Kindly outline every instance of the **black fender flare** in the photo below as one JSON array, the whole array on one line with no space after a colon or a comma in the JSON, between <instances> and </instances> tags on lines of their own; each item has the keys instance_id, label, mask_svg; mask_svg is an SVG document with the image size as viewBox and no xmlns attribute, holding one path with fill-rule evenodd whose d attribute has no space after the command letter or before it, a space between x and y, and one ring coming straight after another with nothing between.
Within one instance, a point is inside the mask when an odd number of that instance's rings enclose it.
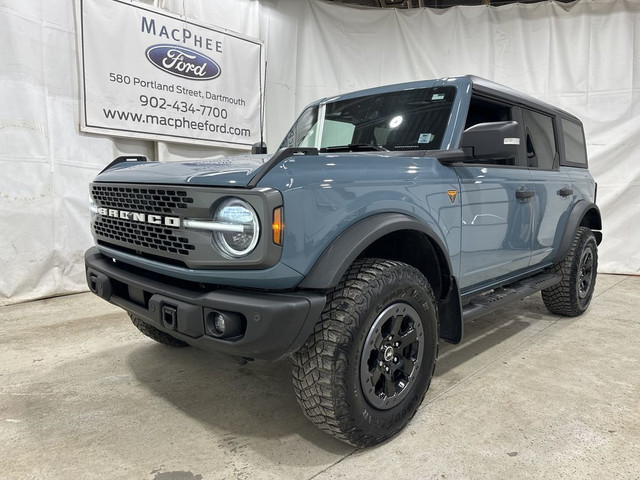
<instances>
[{"instance_id":1,"label":"black fender flare","mask_svg":"<svg viewBox=\"0 0 640 480\"><path fill-rule=\"evenodd\" d=\"M447 265L440 265L446 276L451 277L452 270L447 248L441 239L430 226L415 218L401 213L380 213L365 218L355 223L342 232L323 252L318 258L303 281L299 284L299 288L310 289L325 289L335 287L354 260L369 246L377 240L390 233L401 230L414 230L426 234L437 246L442 254L440 260L445 260Z\"/></svg>"},{"instance_id":2,"label":"black fender flare","mask_svg":"<svg viewBox=\"0 0 640 480\"><path fill-rule=\"evenodd\" d=\"M596 204L583 199L578 201L568 215L566 226L559 243L558 249L553 259L553 263L557 263L565 258L570 248L575 235L576 230L580 227L583 221L586 216L592 214L593 216L589 226L592 230L596 230L594 233L598 245L602 239L602 233L598 230L602 230L602 223L600 211Z\"/></svg>"}]
</instances>

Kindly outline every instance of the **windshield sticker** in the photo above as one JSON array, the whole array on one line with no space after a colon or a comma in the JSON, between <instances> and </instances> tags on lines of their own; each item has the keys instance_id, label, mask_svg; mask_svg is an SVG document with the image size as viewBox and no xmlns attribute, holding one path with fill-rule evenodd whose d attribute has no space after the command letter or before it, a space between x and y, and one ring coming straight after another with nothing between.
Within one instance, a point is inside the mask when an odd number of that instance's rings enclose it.
<instances>
[{"instance_id":1,"label":"windshield sticker","mask_svg":"<svg viewBox=\"0 0 640 480\"><path fill-rule=\"evenodd\" d=\"M428 143L432 142L435 137L435 135L431 133L421 133L418 139L418 143Z\"/></svg>"},{"instance_id":2,"label":"windshield sticker","mask_svg":"<svg viewBox=\"0 0 640 480\"><path fill-rule=\"evenodd\" d=\"M440 100L444 100L445 99L445 95L443 94L434 94L432 97L432 101Z\"/></svg>"}]
</instances>

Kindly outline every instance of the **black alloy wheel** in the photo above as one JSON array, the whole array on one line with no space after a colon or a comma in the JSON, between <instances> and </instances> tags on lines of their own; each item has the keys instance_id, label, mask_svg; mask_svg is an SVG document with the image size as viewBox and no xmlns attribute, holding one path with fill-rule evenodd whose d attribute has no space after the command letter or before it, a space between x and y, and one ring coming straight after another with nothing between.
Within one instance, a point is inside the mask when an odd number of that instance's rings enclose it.
<instances>
[{"instance_id":1,"label":"black alloy wheel","mask_svg":"<svg viewBox=\"0 0 640 480\"><path fill-rule=\"evenodd\" d=\"M381 312L374 322L365 341L364 351L361 357L360 376L360 383L366 399L373 407L384 410L394 407L405 398L420 370L423 354L424 329L417 311L407 303L399 302L391 305Z\"/></svg>"},{"instance_id":2,"label":"black alloy wheel","mask_svg":"<svg viewBox=\"0 0 640 480\"><path fill-rule=\"evenodd\" d=\"M416 268L400 262L380 259L360 259L353 264L336 287L327 292L327 302L319 322L305 344L293 355L293 382L296 395L305 415L319 428L339 439L356 446L372 446L380 443L399 432L415 414L423 399L432 379L438 351L438 308L434 294L426 278Z\"/></svg>"},{"instance_id":3,"label":"black alloy wheel","mask_svg":"<svg viewBox=\"0 0 640 480\"><path fill-rule=\"evenodd\" d=\"M591 248L587 248L582 253L580 260L579 269L578 294L581 299L584 299L593 292L592 285L595 279L594 258L594 254Z\"/></svg>"}]
</instances>

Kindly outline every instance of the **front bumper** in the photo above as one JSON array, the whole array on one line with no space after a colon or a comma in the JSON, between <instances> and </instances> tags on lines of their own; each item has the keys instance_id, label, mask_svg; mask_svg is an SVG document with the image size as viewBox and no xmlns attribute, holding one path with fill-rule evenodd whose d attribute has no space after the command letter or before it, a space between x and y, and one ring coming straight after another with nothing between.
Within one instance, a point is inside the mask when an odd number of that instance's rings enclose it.
<instances>
[{"instance_id":1,"label":"front bumper","mask_svg":"<svg viewBox=\"0 0 640 480\"><path fill-rule=\"evenodd\" d=\"M158 275L137 269L132 269L102 254L94 247L86 251L85 258L87 281L91 291L106 300L132 313L148 324L195 347L242 357L274 361L289 355L301 347L311 333L325 305L326 297L322 294L307 292L273 293L236 289L219 289L205 290L190 288L186 281L181 286L149 277ZM207 322L215 312L229 313L235 318L243 318L243 333L237 337L226 339L213 337L207 328ZM166 322L166 311L174 312L172 322Z\"/></svg>"}]
</instances>

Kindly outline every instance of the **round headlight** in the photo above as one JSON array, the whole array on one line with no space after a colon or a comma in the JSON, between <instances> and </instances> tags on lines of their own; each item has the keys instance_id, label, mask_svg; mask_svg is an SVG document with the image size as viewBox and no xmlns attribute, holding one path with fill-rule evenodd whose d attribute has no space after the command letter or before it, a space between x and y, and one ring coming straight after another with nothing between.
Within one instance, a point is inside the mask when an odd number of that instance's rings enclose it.
<instances>
[{"instance_id":1,"label":"round headlight","mask_svg":"<svg viewBox=\"0 0 640 480\"><path fill-rule=\"evenodd\" d=\"M213 236L215 244L223 255L229 258L237 258L245 256L252 252L256 246L259 239L259 224L257 215L252 207L246 202L237 198L232 198L226 200L219 205L215 212L213 220L218 223L229 225L229 231L216 231Z\"/></svg>"}]
</instances>

